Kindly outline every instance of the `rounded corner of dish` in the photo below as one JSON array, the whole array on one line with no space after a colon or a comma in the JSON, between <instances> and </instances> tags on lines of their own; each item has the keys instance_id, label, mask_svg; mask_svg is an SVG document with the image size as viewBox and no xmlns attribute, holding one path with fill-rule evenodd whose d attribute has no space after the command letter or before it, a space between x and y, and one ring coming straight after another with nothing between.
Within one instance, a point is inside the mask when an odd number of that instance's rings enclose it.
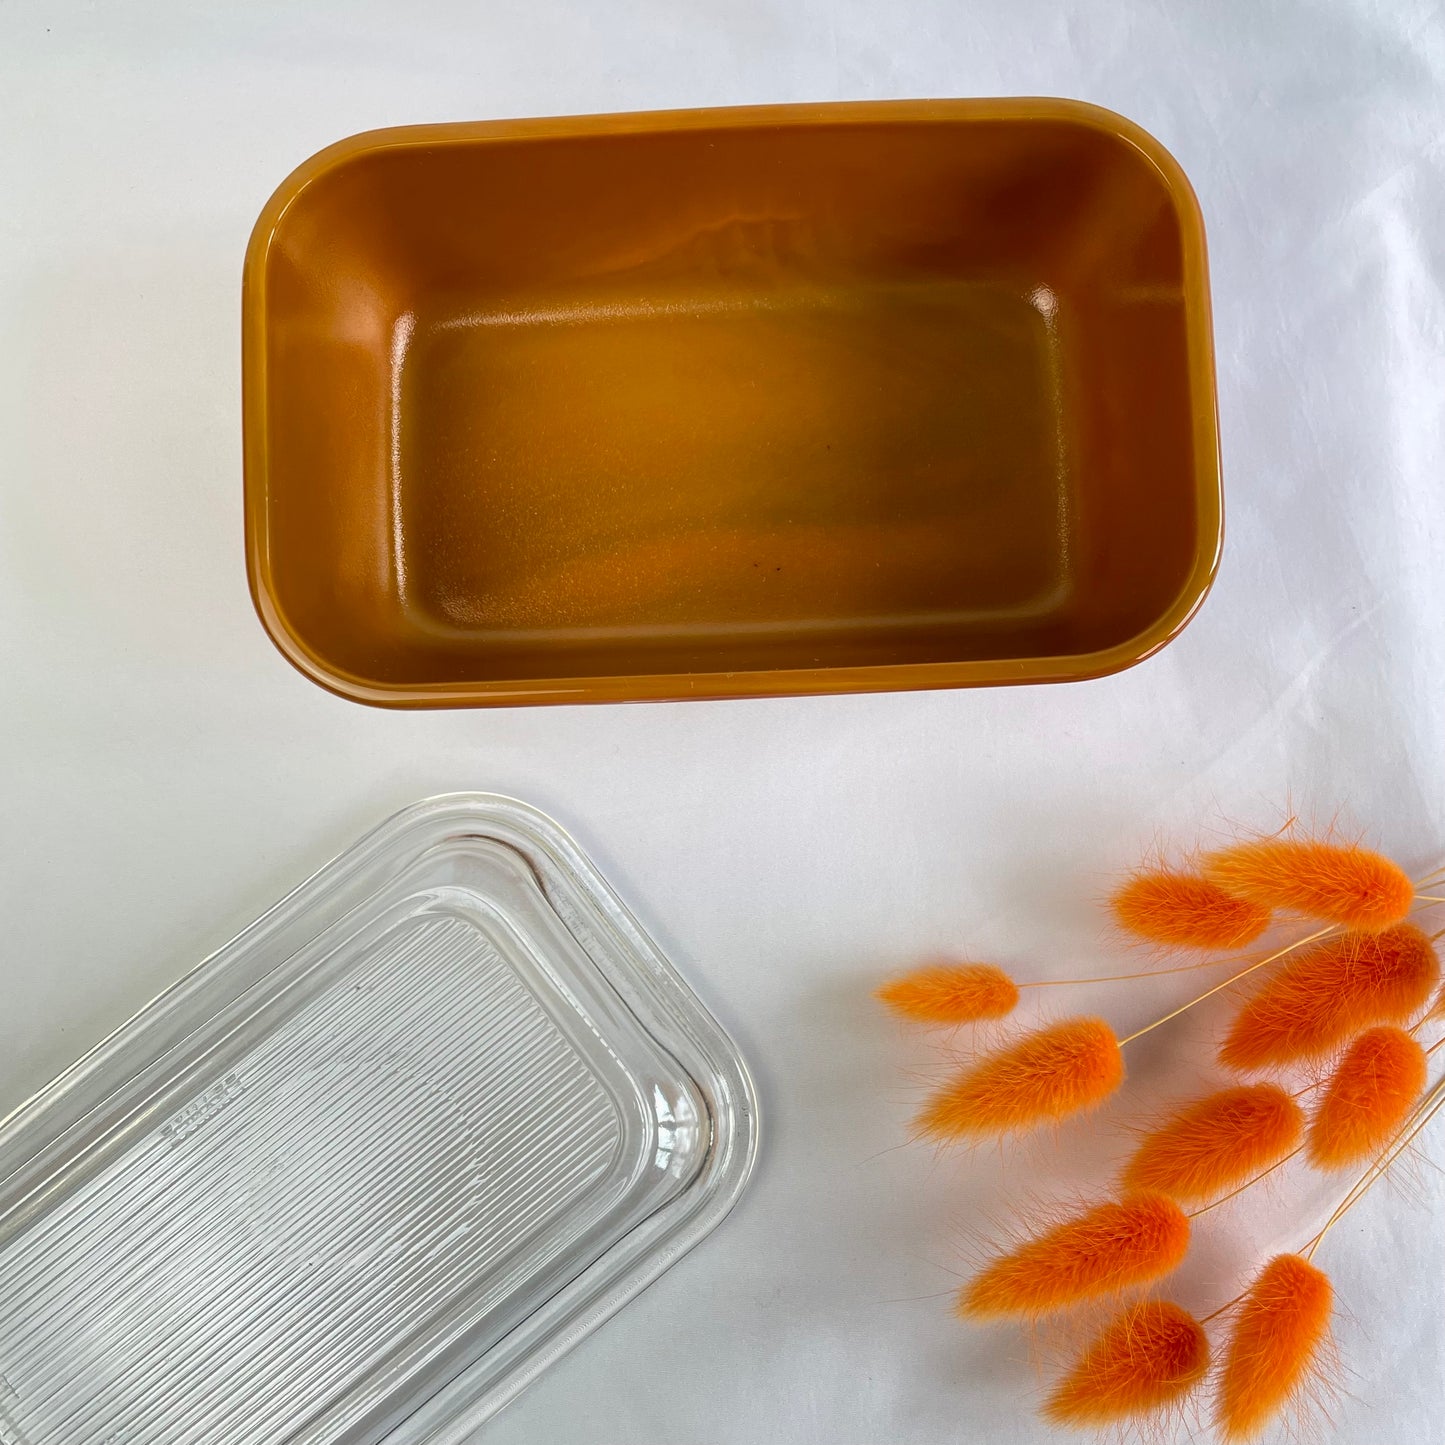
<instances>
[{"instance_id":1,"label":"rounded corner of dish","mask_svg":"<svg viewBox=\"0 0 1445 1445\"><path fill-rule=\"evenodd\" d=\"M1222 551L1222 528L1212 550L1201 547L1189 580L1155 622L1131 639L1112 648L1077 659L1080 665L1073 680L1096 680L1124 672L1148 660L1178 639L1202 609L1217 579Z\"/></svg>"},{"instance_id":2,"label":"rounded corner of dish","mask_svg":"<svg viewBox=\"0 0 1445 1445\"><path fill-rule=\"evenodd\" d=\"M1156 135L1138 122L1112 108L1090 101L1068 97L1040 98L1038 105L1052 110L1057 117L1110 136L1133 148L1149 162L1160 176L1182 223L1195 233L1202 244L1204 233L1203 216L1197 194L1182 163Z\"/></svg>"},{"instance_id":3,"label":"rounded corner of dish","mask_svg":"<svg viewBox=\"0 0 1445 1445\"><path fill-rule=\"evenodd\" d=\"M381 708L397 709L416 705L415 701L404 695L393 695L329 665L310 651L284 617L270 584L257 542L248 525L247 552L247 579L253 609L264 632L280 656L307 680L341 699Z\"/></svg>"},{"instance_id":4,"label":"rounded corner of dish","mask_svg":"<svg viewBox=\"0 0 1445 1445\"><path fill-rule=\"evenodd\" d=\"M351 162L412 137L414 133L429 128L422 126L396 126L367 129L341 138L328 144L294 166L270 194L259 212L248 239L243 266L243 292L254 291L258 297L263 294L265 260L282 219L295 202L316 182L335 173Z\"/></svg>"}]
</instances>

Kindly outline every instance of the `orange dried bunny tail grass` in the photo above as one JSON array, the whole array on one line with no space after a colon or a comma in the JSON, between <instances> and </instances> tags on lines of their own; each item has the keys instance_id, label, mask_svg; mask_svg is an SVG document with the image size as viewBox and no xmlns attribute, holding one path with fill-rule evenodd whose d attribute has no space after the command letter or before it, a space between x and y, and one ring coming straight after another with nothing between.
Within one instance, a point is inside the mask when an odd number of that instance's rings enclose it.
<instances>
[{"instance_id":1,"label":"orange dried bunny tail grass","mask_svg":"<svg viewBox=\"0 0 1445 1445\"><path fill-rule=\"evenodd\" d=\"M1120 927L1141 938L1163 945L1229 950L1247 946L1264 932L1270 921L1270 907L1230 894L1206 878L1161 869L1141 870L1113 894L1110 906Z\"/></svg>"},{"instance_id":2,"label":"orange dried bunny tail grass","mask_svg":"<svg viewBox=\"0 0 1445 1445\"><path fill-rule=\"evenodd\" d=\"M1229 1342L1220 1379L1216 1415L1218 1431L1228 1442L1250 1441L1299 1393L1315 1367L1328 1331L1333 1304L1333 1289L1326 1275L1297 1254L1283 1254L1269 1261L1244 1298Z\"/></svg>"},{"instance_id":3,"label":"orange dried bunny tail grass","mask_svg":"<svg viewBox=\"0 0 1445 1445\"><path fill-rule=\"evenodd\" d=\"M911 1021L929 1024L957 1024L1005 1017L1018 1003L1018 989L1009 976L995 966L980 964L934 964L890 981L876 990L876 997L893 1010Z\"/></svg>"},{"instance_id":4,"label":"orange dried bunny tail grass","mask_svg":"<svg viewBox=\"0 0 1445 1445\"><path fill-rule=\"evenodd\" d=\"M1297 1145L1305 1125L1300 1107L1286 1091L1272 1083L1224 1088L1178 1110L1160 1126L1147 1134L1124 1168L1121 1182L1129 1189L1154 1189L1186 1202L1209 1200L1275 1164Z\"/></svg>"},{"instance_id":5,"label":"orange dried bunny tail grass","mask_svg":"<svg viewBox=\"0 0 1445 1445\"><path fill-rule=\"evenodd\" d=\"M1415 885L1399 867L1379 853L1358 846L1289 839L1267 839L1237 845L1205 856L1205 876L1230 894L1269 908L1281 908L1355 929L1376 930L1397 922L1408 913L1415 895Z\"/></svg>"},{"instance_id":6,"label":"orange dried bunny tail grass","mask_svg":"<svg viewBox=\"0 0 1445 1445\"><path fill-rule=\"evenodd\" d=\"M1399 924L1378 933L1346 933L1288 961L1243 1005L1220 1050L1221 1063L1241 1071L1283 1065L1322 1056L1337 1048L1357 1032L1372 1025L1404 1021L1424 1007L1440 977L1439 962L1429 938L1412 924Z\"/></svg>"},{"instance_id":7,"label":"orange dried bunny tail grass","mask_svg":"<svg viewBox=\"0 0 1445 1445\"><path fill-rule=\"evenodd\" d=\"M1176 1269L1188 1249L1190 1221L1174 1201L1158 1193L1138 1193L1100 1204L996 1258L959 1293L958 1313L975 1320L1009 1317L1038 1318L1078 1303L1156 1280Z\"/></svg>"},{"instance_id":8,"label":"orange dried bunny tail grass","mask_svg":"<svg viewBox=\"0 0 1445 1445\"><path fill-rule=\"evenodd\" d=\"M1025 1035L1011 1044L979 1059L931 1098L915 1121L923 1136L944 1140L1019 1132L1096 1107L1119 1087L1125 1073L1116 1035L1102 1019L1081 1016Z\"/></svg>"},{"instance_id":9,"label":"orange dried bunny tail grass","mask_svg":"<svg viewBox=\"0 0 1445 1445\"><path fill-rule=\"evenodd\" d=\"M1145 1300L1124 1308L1089 1346L1045 1402L1042 1413L1052 1423L1075 1426L1097 1426L1165 1409L1181 1401L1205 1377L1211 1356L1205 1330L1193 1316L1171 1301Z\"/></svg>"},{"instance_id":10,"label":"orange dried bunny tail grass","mask_svg":"<svg viewBox=\"0 0 1445 1445\"><path fill-rule=\"evenodd\" d=\"M1307 1141L1307 1156L1320 1169L1340 1169L1378 1155L1395 1138L1425 1086L1428 1069L1425 1049L1412 1035L1397 1027L1383 1026L1361 1033L1341 1058L1329 1080L1310 1123Z\"/></svg>"}]
</instances>

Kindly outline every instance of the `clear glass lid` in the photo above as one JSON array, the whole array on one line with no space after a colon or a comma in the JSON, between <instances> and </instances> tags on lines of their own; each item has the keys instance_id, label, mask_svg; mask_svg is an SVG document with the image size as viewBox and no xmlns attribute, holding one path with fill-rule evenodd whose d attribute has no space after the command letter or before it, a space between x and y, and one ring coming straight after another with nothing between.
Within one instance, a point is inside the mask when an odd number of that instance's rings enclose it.
<instances>
[{"instance_id":1,"label":"clear glass lid","mask_svg":"<svg viewBox=\"0 0 1445 1445\"><path fill-rule=\"evenodd\" d=\"M745 1186L757 1147L757 1108L746 1068L732 1043L558 826L523 804L482 794L423 801L391 819L299 888L0 1125L0 1442L15 1445L433 1445L459 1442L552 1361L647 1284L719 1222Z\"/></svg>"}]
</instances>

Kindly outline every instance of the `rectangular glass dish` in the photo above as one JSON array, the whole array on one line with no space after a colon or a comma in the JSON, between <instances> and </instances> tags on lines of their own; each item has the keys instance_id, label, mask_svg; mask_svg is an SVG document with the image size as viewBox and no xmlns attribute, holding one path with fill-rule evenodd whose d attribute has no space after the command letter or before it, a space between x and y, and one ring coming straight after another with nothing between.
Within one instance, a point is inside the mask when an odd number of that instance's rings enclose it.
<instances>
[{"instance_id":1,"label":"rectangular glass dish","mask_svg":"<svg viewBox=\"0 0 1445 1445\"><path fill-rule=\"evenodd\" d=\"M1105 110L1061 100L982 100L789 106L398 128L346 139L305 163L270 200L253 231L242 289L247 558L257 612L280 650L312 679L357 701L439 706L812 693L1074 679L1118 670L1152 653L1185 626L1213 579L1222 533L1208 279L1201 213L1178 163L1141 129Z\"/></svg>"},{"instance_id":2,"label":"rectangular glass dish","mask_svg":"<svg viewBox=\"0 0 1445 1445\"><path fill-rule=\"evenodd\" d=\"M731 1043L563 832L526 806L487 795L458 795L417 804L378 828L218 952L0 1126L0 1443L12 1445L458 1445L543 1368L622 1305L718 1223L746 1183L756 1151L757 1110L746 1069Z\"/></svg>"}]
</instances>

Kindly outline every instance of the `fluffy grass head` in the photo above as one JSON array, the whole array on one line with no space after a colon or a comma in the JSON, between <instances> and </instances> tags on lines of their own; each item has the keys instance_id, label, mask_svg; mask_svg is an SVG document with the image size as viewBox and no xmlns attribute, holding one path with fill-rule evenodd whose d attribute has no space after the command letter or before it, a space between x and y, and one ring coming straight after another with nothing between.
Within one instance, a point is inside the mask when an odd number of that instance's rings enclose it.
<instances>
[{"instance_id":1,"label":"fluffy grass head","mask_svg":"<svg viewBox=\"0 0 1445 1445\"><path fill-rule=\"evenodd\" d=\"M1052 1392L1042 1410L1052 1423L1078 1427L1097 1427L1158 1412L1179 1404L1201 1381L1209 1368L1210 1350L1204 1329L1192 1315L1170 1301L1146 1300L1124 1307L1092 1342Z\"/></svg>"},{"instance_id":2,"label":"fluffy grass head","mask_svg":"<svg viewBox=\"0 0 1445 1445\"><path fill-rule=\"evenodd\" d=\"M1161 869L1144 869L1134 875L1111 897L1111 908L1118 925L1130 934L1158 945L1228 950L1244 947L1259 937L1270 923L1270 907L1230 894L1207 878Z\"/></svg>"},{"instance_id":3,"label":"fluffy grass head","mask_svg":"<svg viewBox=\"0 0 1445 1445\"><path fill-rule=\"evenodd\" d=\"M1395 1026L1380 1026L1361 1034L1341 1057L1326 1084L1310 1123L1306 1145L1309 1159L1318 1168L1332 1170L1360 1164L1382 1153L1395 1137L1424 1089L1428 1070L1425 1050L1412 1035Z\"/></svg>"},{"instance_id":4,"label":"fluffy grass head","mask_svg":"<svg viewBox=\"0 0 1445 1445\"><path fill-rule=\"evenodd\" d=\"M1292 839L1268 839L1243 843L1205 856L1204 875L1230 895L1270 908L1278 908L1363 931L1382 929L1405 918L1416 894L1413 883L1399 867L1379 853L1358 846Z\"/></svg>"},{"instance_id":5,"label":"fluffy grass head","mask_svg":"<svg viewBox=\"0 0 1445 1445\"><path fill-rule=\"evenodd\" d=\"M1084 1301L1100 1298L1162 1278L1177 1267L1188 1250L1190 1223L1176 1202L1160 1193L1138 1193L1097 1205L993 1259L960 1293L957 1311L966 1318L984 1320L1011 1317L1037 1319Z\"/></svg>"},{"instance_id":6,"label":"fluffy grass head","mask_svg":"<svg viewBox=\"0 0 1445 1445\"><path fill-rule=\"evenodd\" d=\"M1278 1414L1300 1394L1318 1368L1333 1309L1333 1288L1325 1275L1298 1254L1284 1254L1271 1260L1253 1283L1238 1311L1226 1350L1216 1401L1216 1426L1225 1442L1253 1441Z\"/></svg>"},{"instance_id":7,"label":"fluffy grass head","mask_svg":"<svg viewBox=\"0 0 1445 1445\"><path fill-rule=\"evenodd\" d=\"M1005 972L991 965L971 963L940 963L921 968L885 984L876 991L876 997L901 1016L913 1022L936 1025L954 1025L1006 1017L1018 1003L1018 988Z\"/></svg>"},{"instance_id":8,"label":"fluffy grass head","mask_svg":"<svg viewBox=\"0 0 1445 1445\"><path fill-rule=\"evenodd\" d=\"M1158 1190L1184 1202L1203 1202L1214 1198L1269 1168L1297 1146L1305 1125L1301 1108L1285 1090L1271 1083L1224 1088L1178 1110L1145 1136L1123 1170L1122 1181L1126 1188Z\"/></svg>"},{"instance_id":9,"label":"fluffy grass head","mask_svg":"<svg viewBox=\"0 0 1445 1445\"><path fill-rule=\"evenodd\" d=\"M943 1141L985 1137L1024 1131L1097 1107L1118 1088L1124 1077L1123 1061L1114 1032L1102 1019L1081 1016L1026 1034L1006 1047L984 1055L936 1093L917 1117L916 1126L923 1136Z\"/></svg>"},{"instance_id":10,"label":"fluffy grass head","mask_svg":"<svg viewBox=\"0 0 1445 1445\"><path fill-rule=\"evenodd\" d=\"M1413 924L1403 923L1375 933L1348 932L1289 960L1253 994L1240 1010L1220 1049L1220 1061L1233 1069L1248 1070L1286 1065L1327 1055L1363 1029L1377 1024L1404 1022L1425 1006L1440 977L1439 962L1429 938Z\"/></svg>"}]
</instances>

